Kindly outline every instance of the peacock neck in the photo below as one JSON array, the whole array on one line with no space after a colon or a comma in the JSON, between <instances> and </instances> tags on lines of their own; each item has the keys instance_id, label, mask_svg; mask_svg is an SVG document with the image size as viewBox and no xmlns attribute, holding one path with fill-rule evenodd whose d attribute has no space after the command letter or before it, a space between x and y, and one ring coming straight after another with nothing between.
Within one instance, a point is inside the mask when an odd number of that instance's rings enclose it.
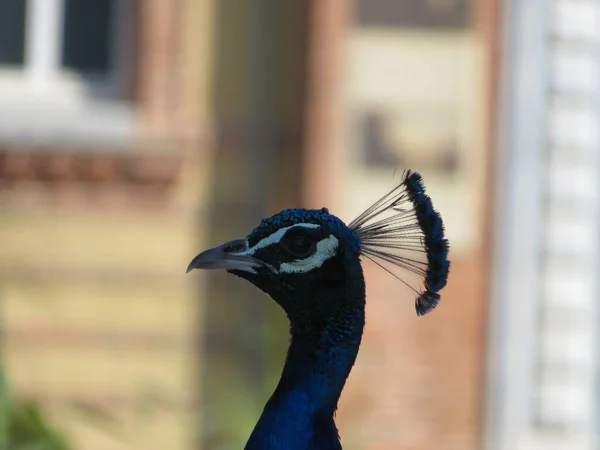
<instances>
[{"instance_id":1,"label":"peacock neck","mask_svg":"<svg viewBox=\"0 0 600 450\"><path fill-rule=\"evenodd\" d=\"M263 413L248 442L245 450L262 449L266 450L275 449L300 450L313 449L342 449L333 417L340 395L357 356L364 326L364 289L352 289L345 292L346 296L341 308L320 324L317 320L300 320L290 317L291 327L291 340L282 374L277 387L265 407Z\"/></svg>"}]
</instances>

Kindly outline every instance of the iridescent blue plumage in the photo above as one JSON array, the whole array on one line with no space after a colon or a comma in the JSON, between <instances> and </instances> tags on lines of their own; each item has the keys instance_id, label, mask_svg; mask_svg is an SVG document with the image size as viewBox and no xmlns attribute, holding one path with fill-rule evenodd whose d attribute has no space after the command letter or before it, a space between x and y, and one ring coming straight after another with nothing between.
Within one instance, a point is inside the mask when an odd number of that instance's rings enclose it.
<instances>
[{"instance_id":1,"label":"iridescent blue plumage","mask_svg":"<svg viewBox=\"0 0 600 450\"><path fill-rule=\"evenodd\" d=\"M404 277L393 274L416 293L415 308L418 315L424 315L436 306L440 298L438 292L446 285L450 264L448 259L449 247L444 235L444 225L439 213L434 209L430 198L425 192L421 175L415 172L406 171L400 184L352 222L349 227L357 233L361 242L361 254L372 260L391 273L396 266L417 276L417 280L411 283ZM421 254L425 254L425 259L418 259Z\"/></svg>"},{"instance_id":2,"label":"iridescent blue plumage","mask_svg":"<svg viewBox=\"0 0 600 450\"><path fill-rule=\"evenodd\" d=\"M344 241L349 252L348 257L356 256L359 252L359 241L358 234L347 227L343 221L329 212L328 208L315 209L291 208L282 211L268 218L262 219L261 223L248 235L249 243L252 246L260 240L277 231L278 229L300 223L311 223L321 225L338 234Z\"/></svg>"},{"instance_id":3,"label":"iridescent blue plumage","mask_svg":"<svg viewBox=\"0 0 600 450\"><path fill-rule=\"evenodd\" d=\"M365 285L360 257L367 257L398 278L416 294L415 307L418 315L423 315L435 307L440 299L439 291L445 286L449 271L448 246L442 221L425 192L420 174L407 171L400 184L348 225L327 210L288 209L262 221L247 237L204 252L193 259L188 268L223 268L251 282L268 294L284 309L290 321L291 342L278 386L269 400L246 446L246 450L341 450L341 445L333 417L345 382L358 354L365 320ZM401 277L395 273L397 267L406 273Z\"/></svg>"},{"instance_id":4,"label":"iridescent blue plumage","mask_svg":"<svg viewBox=\"0 0 600 450\"><path fill-rule=\"evenodd\" d=\"M424 234L424 245L428 261L425 279L424 283L426 290L417 301L417 314L423 315L437 305L440 297L438 293L446 284L450 264L447 258L449 249L447 241L444 237L444 227L440 215L434 209L430 199L425 193L420 174L409 173L405 180L406 187L409 197L414 204L417 220Z\"/></svg>"}]
</instances>

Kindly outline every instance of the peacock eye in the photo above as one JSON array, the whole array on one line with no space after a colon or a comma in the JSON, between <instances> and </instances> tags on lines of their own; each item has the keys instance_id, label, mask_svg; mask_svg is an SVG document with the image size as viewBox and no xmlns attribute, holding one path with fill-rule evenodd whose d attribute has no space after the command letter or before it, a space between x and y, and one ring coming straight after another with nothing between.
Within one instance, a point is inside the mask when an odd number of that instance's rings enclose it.
<instances>
[{"instance_id":1,"label":"peacock eye","mask_svg":"<svg viewBox=\"0 0 600 450\"><path fill-rule=\"evenodd\" d=\"M314 253L316 248L315 243L312 239L304 236L295 236L288 241L285 246L287 251L297 258L304 258L309 256Z\"/></svg>"}]
</instances>

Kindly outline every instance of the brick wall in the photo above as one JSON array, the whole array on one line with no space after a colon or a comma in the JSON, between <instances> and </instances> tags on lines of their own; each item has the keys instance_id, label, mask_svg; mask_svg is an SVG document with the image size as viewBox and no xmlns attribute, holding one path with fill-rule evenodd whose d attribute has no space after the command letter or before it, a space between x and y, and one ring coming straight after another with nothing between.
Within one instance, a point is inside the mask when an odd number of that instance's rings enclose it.
<instances>
[{"instance_id":1,"label":"brick wall","mask_svg":"<svg viewBox=\"0 0 600 450\"><path fill-rule=\"evenodd\" d=\"M196 226L205 199L210 157L207 147L201 151L200 138L206 138L207 85L209 29L199 28L188 17L204 17L204 11L192 0L137 2L135 22L130 25L138 31L133 102L135 129L124 145L99 145L95 142L67 142L50 146L34 140L16 143L0 142L0 274L2 317L2 353L11 383L18 395L37 399L49 410L51 420L67 433L78 450L133 448L188 449L194 445L198 408L198 299L195 280L184 277L184 270L201 237Z\"/></svg>"}]
</instances>

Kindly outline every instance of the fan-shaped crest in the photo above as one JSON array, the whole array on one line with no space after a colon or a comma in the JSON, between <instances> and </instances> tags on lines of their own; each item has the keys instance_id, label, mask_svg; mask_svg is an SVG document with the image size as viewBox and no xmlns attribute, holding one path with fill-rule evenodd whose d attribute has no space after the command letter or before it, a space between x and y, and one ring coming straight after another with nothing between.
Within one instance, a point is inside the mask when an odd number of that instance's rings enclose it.
<instances>
[{"instance_id":1,"label":"fan-shaped crest","mask_svg":"<svg viewBox=\"0 0 600 450\"><path fill-rule=\"evenodd\" d=\"M446 285L450 264L448 259L449 245L444 236L444 225L438 212L434 209L430 198L425 193L421 175L411 171L405 171L399 184L349 224L349 228L359 236L362 255L371 260L390 273L416 293L415 307L418 315L424 315L436 306L440 298L439 291ZM397 269L404 269L402 276Z\"/></svg>"}]
</instances>

